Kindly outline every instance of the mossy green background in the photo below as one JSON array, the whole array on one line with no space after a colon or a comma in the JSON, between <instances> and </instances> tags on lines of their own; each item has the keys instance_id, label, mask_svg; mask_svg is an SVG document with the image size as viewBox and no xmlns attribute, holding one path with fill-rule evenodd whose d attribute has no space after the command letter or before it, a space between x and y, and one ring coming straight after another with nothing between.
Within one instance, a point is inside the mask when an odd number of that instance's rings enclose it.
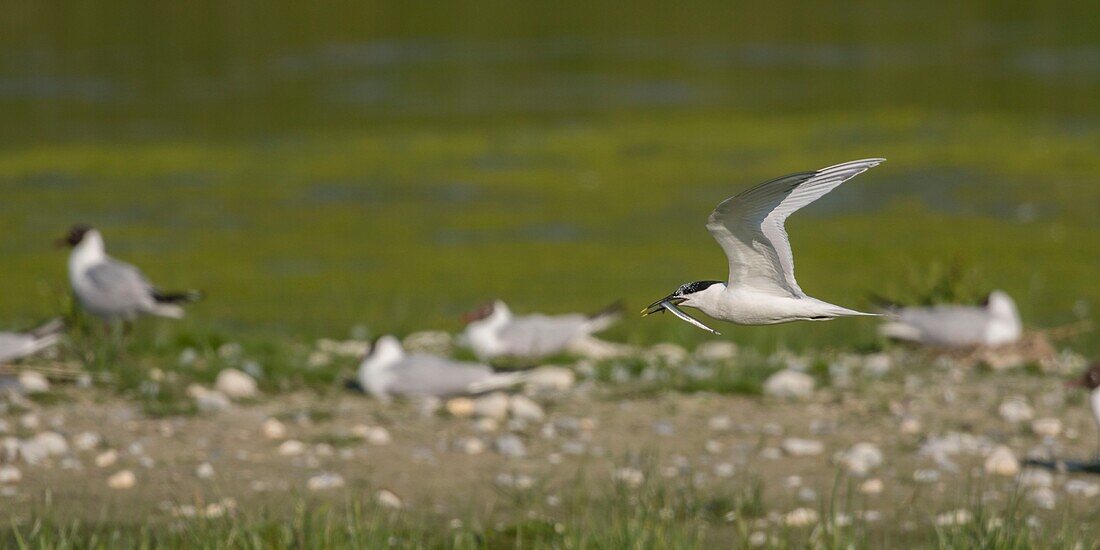
<instances>
[{"instance_id":1,"label":"mossy green background","mask_svg":"<svg viewBox=\"0 0 1100 550\"><path fill-rule=\"evenodd\" d=\"M689 280L725 278L725 261L702 225L717 202L763 179L866 156L890 159L796 216L789 223L801 286L814 295L843 305L868 308L867 294L905 297L919 280L949 265L962 265L976 291L1002 287L1017 298L1029 326L1044 327L1072 322L1100 306L1100 105L1100 15L1081 1L1007 7L997 3L704 3L691 7L646 2L629 8L615 3L382 3L312 6L294 3L157 5L96 3L10 6L0 25L0 309L0 326L17 327L54 313L65 290L65 253L49 246L74 221L92 222L103 230L111 253L138 264L162 287L201 287L210 295L183 323L233 335L345 336L358 323L376 333L459 328L458 315L481 300L503 297L518 311L593 311L622 297L633 311ZM874 321L843 321L764 328L726 328L724 337L769 347L858 346L874 341ZM610 335L623 340L697 342L709 337L671 318L630 318ZM1096 350L1088 332L1074 346Z\"/></svg>"}]
</instances>

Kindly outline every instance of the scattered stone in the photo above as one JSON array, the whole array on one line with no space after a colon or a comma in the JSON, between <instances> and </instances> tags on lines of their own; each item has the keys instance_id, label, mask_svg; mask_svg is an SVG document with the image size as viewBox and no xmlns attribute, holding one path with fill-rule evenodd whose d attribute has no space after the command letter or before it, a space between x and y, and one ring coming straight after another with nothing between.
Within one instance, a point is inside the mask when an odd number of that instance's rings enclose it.
<instances>
[{"instance_id":1,"label":"scattered stone","mask_svg":"<svg viewBox=\"0 0 1100 550\"><path fill-rule=\"evenodd\" d=\"M818 497L817 491L810 487L802 487L798 490L796 498L801 502L805 503L809 503L817 501Z\"/></svg>"},{"instance_id":2,"label":"scattered stone","mask_svg":"<svg viewBox=\"0 0 1100 550\"><path fill-rule=\"evenodd\" d=\"M95 433L86 431L78 434L73 438L73 445L76 450L81 451L87 451L95 448L101 443L101 437Z\"/></svg>"},{"instance_id":3,"label":"scattered stone","mask_svg":"<svg viewBox=\"0 0 1100 550\"><path fill-rule=\"evenodd\" d=\"M793 527L803 527L816 524L819 520L819 515L817 511L809 508L799 508L790 512L783 517L783 522L786 526Z\"/></svg>"},{"instance_id":4,"label":"scattered stone","mask_svg":"<svg viewBox=\"0 0 1100 550\"><path fill-rule=\"evenodd\" d=\"M645 478L644 473L638 469L630 467L616 469L614 476L615 480L621 482L629 487L636 488L640 486L644 482Z\"/></svg>"},{"instance_id":5,"label":"scattered stone","mask_svg":"<svg viewBox=\"0 0 1100 550\"><path fill-rule=\"evenodd\" d=\"M340 474L326 472L310 477L307 482L307 488L311 491L320 491L341 488L345 486L345 480Z\"/></svg>"},{"instance_id":6,"label":"scattered stone","mask_svg":"<svg viewBox=\"0 0 1100 550\"><path fill-rule=\"evenodd\" d=\"M984 466L986 474L1008 477L1015 477L1020 471L1020 464L1011 449L1005 446L997 446L989 455L986 459Z\"/></svg>"},{"instance_id":7,"label":"scattered stone","mask_svg":"<svg viewBox=\"0 0 1100 550\"><path fill-rule=\"evenodd\" d=\"M495 482L499 486L507 488L520 489L524 490L532 488L534 485L534 478L529 475L502 473L497 475Z\"/></svg>"},{"instance_id":8,"label":"scattered stone","mask_svg":"<svg viewBox=\"0 0 1100 550\"><path fill-rule=\"evenodd\" d=\"M1067 494L1087 498L1093 498L1100 495L1100 484L1095 483L1082 480L1075 479L1066 481L1064 488Z\"/></svg>"},{"instance_id":9,"label":"scattered stone","mask_svg":"<svg viewBox=\"0 0 1100 550\"><path fill-rule=\"evenodd\" d=\"M404 505L403 501L397 494L385 489L383 489L376 492L375 499L382 507L397 510L403 509Z\"/></svg>"},{"instance_id":10,"label":"scattered stone","mask_svg":"<svg viewBox=\"0 0 1100 550\"><path fill-rule=\"evenodd\" d=\"M282 422L276 418L268 418L263 422L261 429L265 438L270 439L282 439L286 437L287 431L286 427L283 422Z\"/></svg>"},{"instance_id":11,"label":"scattered stone","mask_svg":"<svg viewBox=\"0 0 1100 550\"><path fill-rule=\"evenodd\" d=\"M664 420L659 420L653 423L653 432L659 436L666 437L674 435L675 429L672 423Z\"/></svg>"},{"instance_id":12,"label":"scattered stone","mask_svg":"<svg viewBox=\"0 0 1100 550\"><path fill-rule=\"evenodd\" d=\"M899 431L905 435L916 435L920 433L922 429L921 423L918 419L911 417L904 417L899 426Z\"/></svg>"},{"instance_id":13,"label":"scattered stone","mask_svg":"<svg viewBox=\"0 0 1100 550\"><path fill-rule=\"evenodd\" d=\"M0 485L16 484L22 480L22 475L19 469L12 465L0 465Z\"/></svg>"},{"instance_id":14,"label":"scattered stone","mask_svg":"<svg viewBox=\"0 0 1100 550\"><path fill-rule=\"evenodd\" d=\"M473 425L474 429L480 433L494 433L500 430L500 422L494 418L480 418L475 421Z\"/></svg>"},{"instance_id":15,"label":"scattered stone","mask_svg":"<svg viewBox=\"0 0 1100 550\"><path fill-rule=\"evenodd\" d=\"M721 442L714 440L707 440L704 444L704 449L710 454L719 454L723 450L723 446Z\"/></svg>"},{"instance_id":16,"label":"scattered stone","mask_svg":"<svg viewBox=\"0 0 1100 550\"><path fill-rule=\"evenodd\" d=\"M29 430L37 430L41 425L41 419L37 414L31 413L26 413L20 417L19 423L22 428Z\"/></svg>"},{"instance_id":17,"label":"scattered stone","mask_svg":"<svg viewBox=\"0 0 1100 550\"><path fill-rule=\"evenodd\" d=\"M1046 510L1053 510L1056 506L1057 498L1053 490L1049 487L1039 487L1032 490L1028 494L1028 499L1038 508Z\"/></svg>"},{"instance_id":18,"label":"scattered stone","mask_svg":"<svg viewBox=\"0 0 1100 550\"><path fill-rule=\"evenodd\" d=\"M863 364L862 369L863 373L871 376L878 377L883 376L893 369L894 363L893 359L889 354L883 353L874 353L863 358Z\"/></svg>"},{"instance_id":19,"label":"scattered stone","mask_svg":"<svg viewBox=\"0 0 1100 550\"><path fill-rule=\"evenodd\" d=\"M481 439L473 437L458 438L454 444L455 447L458 451L468 455L475 455L483 453L486 449L486 445Z\"/></svg>"},{"instance_id":20,"label":"scattered stone","mask_svg":"<svg viewBox=\"0 0 1100 550\"><path fill-rule=\"evenodd\" d=\"M884 484L882 480L877 478L872 478L860 483L859 490L862 494L871 495L877 495L882 493L884 489Z\"/></svg>"},{"instance_id":21,"label":"scattered stone","mask_svg":"<svg viewBox=\"0 0 1100 550\"><path fill-rule=\"evenodd\" d=\"M195 474L199 479L211 479L214 475L215 472L213 466L207 462L203 462L196 467Z\"/></svg>"},{"instance_id":22,"label":"scattered stone","mask_svg":"<svg viewBox=\"0 0 1100 550\"><path fill-rule=\"evenodd\" d=\"M883 463L884 459L883 454L878 447L873 444L865 442L856 444L843 454L841 458L841 462L850 474L858 476L865 476Z\"/></svg>"},{"instance_id":23,"label":"scattered stone","mask_svg":"<svg viewBox=\"0 0 1100 550\"><path fill-rule=\"evenodd\" d=\"M116 463L118 459L118 453L113 448L97 455L94 462L97 467L102 468L110 467Z\"/></svg>"},{"instance_id":24,"label":"scattered stone","mask_svg":"<svg viewBox=\"0 0 1100 550\"><path fill-rule=\"evenodd\" d=\"M402 343L403 347L411 353L426 353L436 355L449 355L452 347L452 336L448 333L444 331L422 331L412 333L405 338Z\"/></svg>"},{"instance_id":25,"label":"scattered stone","mask_svg":"<svg viewBox=\"0 0 1100 550\"><path fill-rule=\"evenodd\" d=\"M374 445L386 445L392 442L392 438L389 431L385 427L377 426L358 425L352 428L352 433L361 438L369 444Z\"/></svg>"},{"instance_id":26,"label":"scattered stone","mask_svg":"<svg viewBox=\"0 0 1100 550\"><path fill-rule=\"evenodd\" d=\"M507 394L500 392L495 392L476 398L473 403L473 411L475 416L491 418L501 421L507 418L510 400Z\"/></svg>"},{"instance_id":27,"label":"scattered stone","mask_svg":"<svg viewBox=\"0 0 1100 550\"><path fill-rule=\"evenodd\" d=\"M542 422L545 418L545 414L541 406L529 398L521 395L516 395L511 397L509 405L509 409L513 417L521 420L533 422Z\"/></svg>"},{"instance_id":28,"label":"scattered stone","mask_svg":"<svg viewBox=\"0 0 1100 550\"><path fill-rule=\"evenodd\" d=\"M191 384L187 390L188 395L193 399L198 410L204 413L216 413L226 411L231 407L231 403L228 397L219 391L215 390L210 390L197 384Z\"/></svg>"},{"instance_id":29,"label":"scattered stone","mask_svg":"<svg viewBox=\"0 0 1100 550\"><path fill-rule=\"evenodd\" d=\"M781 443L781 447L784 452L789 455L798 457L815 456L822 454L826 448L821 441L807 439L793 438L786 438Z\"/></svg>"},{"instance_id":30,"label":"scattered stone","mask_svg":"<svg viewBox=\"0 0 1100 550\"><path fill-rule=\"evenodd\" d=\"M505 456L513 458L521 458L527 455L526 446L520 438L512 434L508 434L502 436L496 440L495 447L497 452Z\"/></svg>"},{"instance_id":31,"label":"scattered stone","mask_svg":"<svg viewBox=\"0 0 1100 550\"><path fill-rule=\"evenodd\" d=\"M732 419L728 416L722 415L711 417L708 421L708 428L713 431L722 431L720 432L730 431L733 427Z\"/></svg>"},{"instance_id":32,"label":"scattered stone","mask_svg":"<svg viewBox=\"0 0 1100 550\"><path fill-rule=\"evenodd\" d=\"M566 350L569 354L585 358L591 360L606 360L629 356L637 353L637 349L633 346L605 341L590 335L585 335L574 339L569 344Z\"/></svg>"},{"instance_id":33,"label":"scattered stone","mask_svg":"<svg viewBox=\"0 0 1100 550\"><path fill-rule=\"evenodd\" d=\"M648 361L662 364L670 366L680 365L688 359L689 355L686 349L677 344L671 343L659 343L649 348L644 354L644 358Z\"/></svg>"},{"instance_id":34,"label":"scattered stone","mask_svg":"<svg viewBox=\"0 0 1100 550\"><path fill-rule=\"evenodd\" d=\"M727 462L723 462L715 465L714 470L715 477L726 478L732 477L735 474L736 470L735 466L731 463Z\"/></svg>"},{"instance_id":35,"label":"scattered stone","mask_svg":"<svg viewBox=\"0 0 1100 550\"><path fill-rule=\"evenodd\" d=\"M136 484L136 476L131 470L122 470L110 476L107 481L108 487L117 490L125 490L133 488Z\"/></svg>"},{"instance_id":36,"label":"scattered stone","mask_svg":"<svg viewBox=\"0 0 1100 550\"><path fill-rule=\"evenodd\" d=\"M1040 418L1033 421L1031 426L1034 433L1041 437L1057 437L1063 431L1063 424L1060 419L1051 417Z\"/></svg>"},{"instance_id":37,"label":"scattered stone","mask_svg":"<svg viewBox=\"0 0 1100 550\"><path fill-rule=\"evenodd\" d=\"M257 383L253 377L246 373L236 369L230 368L221 370L218 374L214 386L216 390L233 400L250 399L255 397L258 393Z\"/></svg>"},{"instance_id":38,"label":"scattered stone","mask_svg":"<svg viewBox=\"0 0 1100 550\"><path fill-rule=\"evenodd\" d=\"M278 448L278 454L285 456L297 456L303 454L306 449L306 445L300 441L296 440L286 440Z\"/></svg>"},{"instance_id":39,"label":"scattered stone","mask_svg":"<svg viewBox=\"0 0 1100 550\"><path fill-rule=\"evenodd\" d=\"M465 397L458 397L448 400L444 406L449 415L459 418L466 418L472 416L475 408L473 400Z\"/></svg>"},{"instance_id":40,"label":"scattered stone","mask_svg":"<svg viewBox=\"0 0 1100 550\"><path fill-rule=\"evenodd\" d=\"M1035 488L1050 488L1053 484L1053 475L1048 471L1036 468L1027 468L1021 472L1017 481L1020 487L1032 489Z\"/></svg>"},{"instance_id":41,"label":"scattered stone","mask_svg":"<svg viewBox=\"0 0 1100 550\"><path fill-rule=\"evenodd\" d=\"M918 483L922 483L926 484L938 482L940 479L941 475L938 470L930 469L919 469L913 472L913 480Z\"/></svg>"},{"instance_id":42,"label":"scattered stone","mask_svg":"<svg viewBox=\"0 0 1100 550\"><path fill-rule=\"evenodd\" d=\"M699 360L709 362L717 362L730 360L736 357L738 353L738 349L737 345L731 342L721 341L712 341L703 343L696 347L694 356Z\"/></svg>"},{"instance_id":43,"label":"scattered stone","mask_svg":"<svg viewBox=\"0 0 1100 550\"><path fill-rule=\"evenodd\" d=\"M558 393L570 390L575 385L576 376L572 370L565 367L548 365L536 368L526 373L524 380L524 392L530 395L536 395L550 393Z\"/></svg>"},{"instance_id":44,"label":"scattered stone","mask_svg":"<svg viewBox=\"0 0 1100 550\"><path fill-rule=\"evenodd\" d=\"M1034 417L1034 412L1031 406L1020 396L1015 398L1011 398L1000 405L998 411L1001 417L1006 421L1012 423L1017 423L1029 421Z\"/></svg>"},{"instance_id":45,"label":"scattered stone","mask_svg":"<svg viewBox=\"0 0 1100 550\"><path fill-rule=\"evenodd\" d=\"M968 524L972 521L972 516L971 512L965 509L959 509L954 511L941 514L936 517L935 522L937 526L945 527L960 526Z\"/></svg>"},{"instance_id":46,"label":"scattered stone","mask_svg":"<svg viewBox=\"0 0 1100 550\"><path fill-rule=\"evenodd\" d=\"M765 381L763 390L766 395L782 398L805 398L811 396L814 390L815 382L812 376L798 371L787 369L778 372L772 375Z\"/></svg>"},{"instance_id":47,"label":"scattered stone","mask_svg":"<svg viewBox=\"0 0 1100 550\"><path fill-rule=\"evenodd\" d=\"M760 457L767 460L778 460L782 458L782 452L779 448L773 447L767 447L762 449L760 453Z\"/></svg>"},{"instance_id":48,"label":"scattered stone","mask_svg":"<svg viewBox=\"0 0 1100 550\"><path fill-rule=\"evenodd\" d=\"M316 349L325 353L347 357L361 358L366 355L370 348L369 342L358 340L337 341L329 339L321 339L316 342Z\"/></svg>"},{"instance_id":49,"label":"scattered stone","mask_svg":"<svg viewBox=\"0 0 1100 550\"><path fill-rule=\"evenodd\" d=\"M19 386L23 393L30 395L45 393L50 390L50 385L45 376L38 372L32 371L24 371L19 374L18 379Z\"/></svg>"}]
</instances>

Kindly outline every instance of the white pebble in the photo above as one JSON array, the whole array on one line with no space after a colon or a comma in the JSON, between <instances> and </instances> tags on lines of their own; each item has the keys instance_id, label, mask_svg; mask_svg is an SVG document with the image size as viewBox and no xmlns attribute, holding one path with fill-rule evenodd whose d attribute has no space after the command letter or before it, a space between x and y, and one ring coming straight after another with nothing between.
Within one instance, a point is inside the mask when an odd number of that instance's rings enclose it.
<instances>
[{"instance_id":1,"label":"white pebble","mask_svg":"<svg viewBox=\"0 0 1100 550\"><path fill-rule=\"evenodd\" d=\"M282 439L286 437L287 431L286 427L283 422L275 418L268 418L263 422L261 429L265 438L270 439Z\"/></svg>"},{"instance_id":2,"label":"white pebble","mask_svg":"<svg viewBox=\"0 0 1100 550\"><path fill-rule=\"evenodd\" d=\"M286 440L278 448L278 454L285 456L295 456L300 455L305 452L306 448L305 444L300 441L294 440Z\"/></svg>"},{"instance_id":3,"label":"white pebble","mask_svg":"<svg viewBox=\"0 0 1100 550\"><path fill-rule=\"evenodd\" d=\"M864 442L856 444L843 454L841 458L841 462L845 467L849 473L859 476L867 475L870 471L876 468L882 464L884 460L883 453L873 444Z\"/></svg>"},{"instance_id":4,"label":"white pebble","mask_svg":"<svg viewBox=\"0 0 1100 550\"><path fill-rule=\"evenodd\" d=\"M205 462L198 465L195 471L196 476L200 479L209 479L213 477L215 472L213 467L209 462Z\"/></svg>"},{"instance_id":5,"label":"white pebble","mask_svg":"<svg viewBox=\"0 0 1100 550\"><path fill-rule=\"evenodd\" d=\"M512 417L531 422L542 422L545 418L545 414L541 406L529 398L522 395L516 395L511 397L509 407Z\"/></svg>"},{"instance_id":6,"label":"white pebble","mask_svg":"<svg viewBox=\"0 0 1100 550\"><path fill-rule=\"evenodd\" d=\"M785 515L783 519L784 524L791 527L802 527L816 524L819 520L819 515L817 511L809 508L798 508Z\"/></svg>"},{"instance_id":7,"label":"white pebble","mask_svg":"<svg viewBox=\"0 0 1100 550\"><path fill-rule=\"evenodd\" d=\"M107 481L108 487L112 489L121 490L130 489L136 485L136 476L131 470L122 470L110 476Z\"/></svg>"},{"instance_id":8,"label":"white pebble","mask_svg":"<svg viewBox=\"0 0 1100 550\"><path fill-rule=\"evenodd\" d=\"M323 473L318 475L310 477L307 483L307 488L311 491L329 490L343 487L345 484L344 478L340 475L335 473Z\"/></svg>"},{"instance_id":9,"label":"white pebble","mask_svg":"<svg viewBox=\"0 0 1100 550\"><path fill-rule=\"evenodd\" d=\"M1037 435L1041 437L1057 437L1063 431L1063 424L1061 420L1057 418L1047 417L1049 418L1041 418L1037 419L1032 422L1032 431Z\"/></svg>"},{"instance_id":10,"label":"white pebble","mask_svg":"<svg viewBox=\"0 0 1100 550\"><path fill-rule=\"evenodd\" d=\"M22 479L22 475L19 469L12 465L2 465L0 468L0 485L9 484L14 484L19 483Z\"/></svg>"},{"instance_id":11,"label":"white pebble","mask_svg":"<svg viewBox=\"0 0 1100 550\"><path fill-rule=\"evenodd\" d=\"M230 368L221 370L217 375L214 388L233 400L248 399L255 397L258 392L257 384L254 378L248 374L237 369Z\"/></svg>"},{"instance_id":12,"label":"white pebble","mask_svg":"<svg viewBox=\"0 0 1100 550\"><path fill-rule=\"evenodd\" d=\"M778 372L772 375L765 381L763 390L766 395L782 398L806 398L813 394L815 383L813 377L807 374L793 370L787 369Z\"/></svg>"},{"instance_id":13,"label":"white pebble","mask_svg":"<svg viewBox=\"0 0 1100 550\"><path fill-rule=\"evenodd\" d=\"M392 509L401 509L405 507L402 499L394 493L385 489L383 489L376 492L375 499L382 507Z\"/></svg>"},{"instance_id":14,"label":"white pebble","mask_svg":"<svg viewBox=\"0 0 1100 550\"><path fill-rule=\"evenodd\" d=\"M1021 397L1016 397L1007 400L1001 404L998 410L1001 417L1006 421L1012 423L1017 423L1029 421L1033 418L1034 412L1031 406Z\"/></svg>"},{"instance_id":15,"label":"white pebble","mask_svg":"<svg viewBox=\"0 0 1100 550\"><path fill-rule=\"evenodd\" d=\"M820 455L824 452L825 448L824 444L820 441L807 439L793 438L785 438L781 444L781 448L787 455L799 457Z\"/></svg>"},{"instance_id":16,"label":"white pebble","mask_svg":"<svg viewBox=\"0 0 1100 550\"><path fill-rule=\"evenodd\" d=\"M19 374L18 381L20 388L22 392L29 395L45 393L49 391L50 385L45 376L40 373L33 371L24 371Z\"/></svg>"},{"instance_id":17,"label":"white pebble","mask_svg":"<svg viewBox=\"0 0 1100 550\"><path fill-rule=\"evenodd\" d=\"M1020 472L1020 464L1012 450L1005 446L998 446L987 457L984 465L984 469L987 474L1008 477L1014 477Z\"/></svg>"},{"instance_id":18,"label":"white pebble","mask_svg":"<svg viewBox=\"0 0 1100 550\"><path fill-rule=\"evenodd\" d=\"M96 456L95 461L96 466L102 468L110 467L116 463L118 458L118 453L113 448L108 450Z\"/></svg>"}]
</instances>

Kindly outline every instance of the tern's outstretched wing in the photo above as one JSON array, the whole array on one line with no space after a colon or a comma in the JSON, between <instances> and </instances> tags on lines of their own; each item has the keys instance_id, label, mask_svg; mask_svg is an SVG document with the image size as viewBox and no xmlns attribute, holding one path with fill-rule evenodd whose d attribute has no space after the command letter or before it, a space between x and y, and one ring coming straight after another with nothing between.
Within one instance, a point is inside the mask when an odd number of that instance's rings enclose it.
<instances>
[{"instance_id":1,"label":"tern's outstretched wing","mask_svg":"<svg viewBox=\"0 0 1100 550\"><path fill-rule=\"evenodd\" d=\"M785 220L794 212L816 200L849 179L883 162L886 159L866 159L841 164L816 171L791 174L758 185L720 203L708 219L707 228L722 247L729 261L729 287L741 286L782 296L805 297L795 279L793 254L784 225Z\"/></svg>"}]
</instances>

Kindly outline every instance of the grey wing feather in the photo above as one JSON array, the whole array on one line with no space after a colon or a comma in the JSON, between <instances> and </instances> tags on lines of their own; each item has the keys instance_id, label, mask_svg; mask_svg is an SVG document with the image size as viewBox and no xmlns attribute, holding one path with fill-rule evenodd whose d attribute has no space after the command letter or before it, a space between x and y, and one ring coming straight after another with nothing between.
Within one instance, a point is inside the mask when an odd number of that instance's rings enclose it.
<instances>
[{"instance_id":1,"label":"grey wing feather","mask_svg":"<svg viewBox=\"0 0 1100 550\"><path fill-rule=\"evenodd\" d=\"M941 306L930 308L905 308L896 313L898 321L916 330L922 343L934 345L955 347L979 345L984 342L986 329L990 321L990 314L981 308L954 306Z\"/></svg>"},{"instance_id":2,"label":"grey wing feather","mask_svg":"<svg viewBox=\"0 0 1100 550\"><path fill-rule=\"evenodd\" d=\"M511 354L519 356L536 357L562 352L573 340L583 333L588 319L582 315L566 315L554 317L535 315L517 318L500 330L500 339L507 343Z\"/></svg>"},{"instance_id":3,"label":"grey wing feather","mask_svg":"<svg viewBox=\"0 0 1100 550\"><path fill-rule=\"evenodd\" d=\"M95 301L104 305L119 308L131 308L150 304L152 300L152 286L143 274L135 266L114 260L109 260L91 267L86 271L86 275L97 291Z\"/></svg>"},{"instance_id":4,"label":"grey wing feather","mask_svg":"<svg viewBox=\"0 0 1100 550\"><path fill-rule=\"evenodd\" d=\"M426 355L410 355L392 367L392 380L387 391L392 394L410 396L432 396L445 397L470 393L472 387L493 377L495 373L490 367L474 363L457 362L441 357Z\"/></svg>"},{"instance_id":5,"label":"grey wing feather","mask_svg":"<svg viewBox=\"0 0 1100 550\"><path fill-rule=\"evenodd\" d=\"M25 355L27 349L31 347L34 339L27 335L16 333L5 332L0 334L0 362L16 359Z\"/></svg>"}]
</instances>

